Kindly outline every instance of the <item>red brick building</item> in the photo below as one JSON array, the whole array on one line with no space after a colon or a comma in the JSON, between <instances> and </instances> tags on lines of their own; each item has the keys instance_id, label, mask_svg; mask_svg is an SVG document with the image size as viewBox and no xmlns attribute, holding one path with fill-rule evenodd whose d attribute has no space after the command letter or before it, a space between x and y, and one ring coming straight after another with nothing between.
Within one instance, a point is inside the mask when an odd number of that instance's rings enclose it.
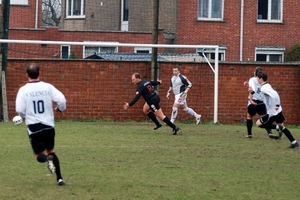
<instances>
[{"instance_id":1,"label":"red brick building","mask_svg":"<svg viewBox=\"0 0 300 200\"><path fill-rule=\"evenodd\" d=\"M289 47L300 40L300 18L297 17L300 10L299 2L290 0L222 0L218 1L208 0L160 0L159 11L159 44L220 45L219 59L227 61L269 61L280 62L284 61L285 53ZM107 1L61 0L61 21L57 30L50 29L42 26L41 19L42 2L38 0L17 0L26 4L11 5L9 39L16 39L44 40L57 41L94 41L124 43L152 43L152 30L153 6L152 1L129 0ZM39 52L28 55L20 54L29 50L20 51L16 54L11 53L8 57L44 57L51 58L59 51L59 58L67 58L74 50L77 58L83 58L95 51L138 52L139 48L119 49L113 49L101 48L62 46L49 50L51 47L40 46L34 48L33 52ZM213 58L214 54L208 48L206 55ZM12 49L20 49L17 45ZM145 50L151 51L149 48Z\"/></svg>"}]
</instances>

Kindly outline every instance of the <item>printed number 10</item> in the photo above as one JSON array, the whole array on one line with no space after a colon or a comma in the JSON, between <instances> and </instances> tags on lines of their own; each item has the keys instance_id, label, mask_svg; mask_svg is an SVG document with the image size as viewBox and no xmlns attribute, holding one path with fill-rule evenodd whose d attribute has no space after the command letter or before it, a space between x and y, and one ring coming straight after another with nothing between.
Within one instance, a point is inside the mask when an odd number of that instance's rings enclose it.
<instances>
[{"instance_id":1,"label":"printed number 10","mask_svg":"<svg viewBox=\"0 0 300 200\"><path fill-rule=\"evenodd\" d=\"M44 113L44 102L41 100L37 101L38 102L34 101L33 102L34 113L36 114L37 112L41 114L42 113Z\"/></svg>"}]
</instances>

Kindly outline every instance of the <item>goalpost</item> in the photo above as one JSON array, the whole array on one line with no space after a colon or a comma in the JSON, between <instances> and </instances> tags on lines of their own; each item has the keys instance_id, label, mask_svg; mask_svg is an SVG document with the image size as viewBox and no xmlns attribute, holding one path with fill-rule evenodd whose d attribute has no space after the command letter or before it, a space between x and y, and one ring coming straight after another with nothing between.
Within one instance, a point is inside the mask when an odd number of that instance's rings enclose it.
<instances>
[{"instance_id":1,"label":"goalpost","mask_svg":"<svg viewBox=\"0 0 300 200\"><path fill-rule=\"evenodd\" d=\"M66 47L71 46L92 47L123 48L125 49L130 47L133 48L138 48L142 49L146 48L153 48L162 49L160 48L169 49L196 49L193 51L193 55L198 54L199 57L203 57L210 67L214 74L214 123L218 123L218 84L219 62L218 58L219 52L219 45L176 45L154 44L143 44L127 43L105 42L80 42L58 41L52 41L30 40L20 40L0 39L0 43L6 43L14 45L23 44L28 44L44 46L50 45L60 45L58 51L61 52L62 50L60 46L65 45ZM211 63L205 54L206 48L214 51L215 56L214 63L213 67ZM20 55L24 54L24 50L22 50L18 47L12 48L14 47L8 47L11 51L15 50L16 55ZM30 54L30 56L36 56L40 53L37 49L34 53L32 49L31 50L27 50L26 54ZM54 54L50 51L52 59L58 56L58 52ZM69 52L68 53L71 57L73 52ZM169 57L167 55L165 58ZM198 52L195 51L198 49ZM2 91L5 92L7 91Z\"/></svg>"}]
</instances>

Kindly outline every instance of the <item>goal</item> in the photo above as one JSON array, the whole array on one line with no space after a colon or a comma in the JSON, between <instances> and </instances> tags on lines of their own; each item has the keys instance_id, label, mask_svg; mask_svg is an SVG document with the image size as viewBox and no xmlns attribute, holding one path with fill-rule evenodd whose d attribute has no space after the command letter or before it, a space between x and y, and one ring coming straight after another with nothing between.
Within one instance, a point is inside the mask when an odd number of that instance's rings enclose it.
<instances>
[{"instance_id":1,"label":"goal","mask_svg":"<svg viewBox=\"0 0 300 200\"><path fill-rule=\"evenodd\" d=\"M46 59L101 59L108 60L145 61L161 61L184 62L206 62L214 74L214 123L218 123L218 82L219 62L218 58L219 52L219 46L215 45L177 45L155 44L142 44L128 43L106 42L89 41L85 42L53 41L27 40L18 40L0 39L0 43L8 43L8 51L7 53L9 58L23 58ZM157 52L156 60L153 60L153 52ZM214 55L214 59L211 59L212 56L206 56L212 54ZM2 91L2 93L6 93L6 91Z\"/></svg>"}]
</instances>

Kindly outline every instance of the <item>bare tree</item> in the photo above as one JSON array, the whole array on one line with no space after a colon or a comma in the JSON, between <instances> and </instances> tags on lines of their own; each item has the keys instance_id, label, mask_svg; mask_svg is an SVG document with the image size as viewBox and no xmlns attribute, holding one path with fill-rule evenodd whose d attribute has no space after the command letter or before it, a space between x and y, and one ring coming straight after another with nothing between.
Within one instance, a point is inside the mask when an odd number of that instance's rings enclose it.
<instances>
[{"instance_id":1,"label":"bare tree","mask_svg":"<svg viewBox=\"0 0 300 200\"><path fill-rule=\"evenodd\" d=\"M42 0L42 20L43 26L53 26L58 27L60 22L61 16L61 0Z\"/></svg>"}]
</instances>

